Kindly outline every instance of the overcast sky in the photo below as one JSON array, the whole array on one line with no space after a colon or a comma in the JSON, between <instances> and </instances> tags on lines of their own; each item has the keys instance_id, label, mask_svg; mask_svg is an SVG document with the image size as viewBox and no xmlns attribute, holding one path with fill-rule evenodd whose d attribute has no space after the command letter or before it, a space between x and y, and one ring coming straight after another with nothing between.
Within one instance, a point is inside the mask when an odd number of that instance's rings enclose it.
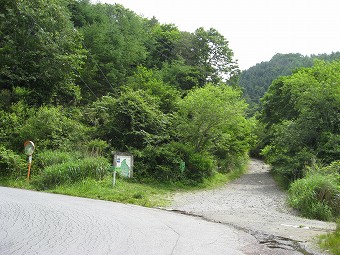
<instances>
[{"instance_id":1,"label":"overcast sky","mask_svg":"<svg viewBox=\"0 0 340 255\"><path fill-rule=\"evenodd\" d=\"M246 69L258 63L269 60L277 53L299 53L306 55L340 51L340 0L211 0L207 1L189 0L169 0L165 1L157 0L100 0L104 2L112 4L118 3L140 15L149 18L155 17L162 23L173 23L182 31L192 32L203 26L206 30L212 27L218 30L229 42L229 46L233 51L241 69Z\"/></svg>"}]
</instances>

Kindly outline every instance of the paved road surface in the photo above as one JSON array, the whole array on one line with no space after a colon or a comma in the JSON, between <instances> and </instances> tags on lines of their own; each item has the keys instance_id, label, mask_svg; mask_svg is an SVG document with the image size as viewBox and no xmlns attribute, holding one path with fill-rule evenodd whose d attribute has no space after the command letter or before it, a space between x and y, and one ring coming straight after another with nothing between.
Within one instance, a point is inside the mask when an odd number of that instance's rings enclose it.
<instances>
[{"instance_id":1,"label":"paved road surface","mask_svg":"<svg viewBox=\"0 0 340 255\"><path fill-rule=\"evenodd\" d=\"M160 210L103 201L52 194L16 189L0 187L0 255L28 255L32 254L53 255L118 254L155 254L159 255L168 254L222 254L226 255L251 254L301 254L294 251L287 253L276 249L274 252L266 246L259 243L252 235L225 225L206 221L200 218Z\"/></svg>"}]
</instances>

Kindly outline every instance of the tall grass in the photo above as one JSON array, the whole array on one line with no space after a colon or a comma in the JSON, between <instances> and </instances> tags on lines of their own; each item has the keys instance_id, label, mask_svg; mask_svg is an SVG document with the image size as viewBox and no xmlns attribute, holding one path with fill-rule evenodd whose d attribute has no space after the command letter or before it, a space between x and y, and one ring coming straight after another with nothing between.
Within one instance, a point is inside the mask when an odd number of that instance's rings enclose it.
<instances>
[{"instance_id":1,"label":"tall grass","mask_svg":"<svg viewBox=\"0 0 340 255\"><path fill-rule=\"evenodd\" d=\"M319 243L320 247L329 251L333 254L336 255L340 255L340 217L337 221L337 226L335 231L336 232L325 235L322 235L319 240Z\"/></svg>"},{"instance_id":2,"label":"tall grass","mask_svg":"<svg viewBox=\"0 0 340 255\"><path fill-rule=\"evenodd\" d=\"M315 218L321 220L333 220L339 216L340 206L340 197L339 176L336 174L324 174L320 171L316 172L309 173L305 178L295 181L291 186L289 190L289 202L291 206L299 210L303 216L310 218Z\"/></svg>"},{"instance_id":3,"label":"tall grass","mask_svg":"<svg viewBox=\"0 0 340 255\"><path fill-rule=\"evenodd\" d=\"M88 178L92 178L96 180L100 180L104 178L110 165L106 159L102 157L88 157L86 158L80 159L73 161L69 161L58 164L54 164L46 167L42 173L34 180L34 184L40 189L47 189L53 187L57 185L74 183Z\"/></svg>"}]
</instances>

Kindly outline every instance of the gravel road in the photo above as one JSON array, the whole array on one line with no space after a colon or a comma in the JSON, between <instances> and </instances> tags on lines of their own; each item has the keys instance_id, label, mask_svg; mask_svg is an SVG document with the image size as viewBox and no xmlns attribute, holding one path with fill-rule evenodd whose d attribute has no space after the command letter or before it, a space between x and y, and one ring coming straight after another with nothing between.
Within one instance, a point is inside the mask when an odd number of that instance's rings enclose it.
<instances>
[{"instance_id":1,"label":"gravel road","mask_svg":"<svg viewBox=\"0 0 340 255\"><path fill-rule=\"evenodd\" d=\"M215 222L219 222L242 229L256 237L262 243L267 243L270 247L275 247L282 250L300 247L308 251L307 254L321 254L321 252L316 250L313 239L318 235L328 232L335 229L335 223L330 223L319 221L306 219L299 217L295 211L289 208L286 204L286 193L280 190L269 173L269 166L258 160L251 160L248 172L240 178L225 186L215 190L200 191L191 193L179 193L174 195L173 199L173 203L168 210L174 210L181 211L187 214L196 215Z\"/></svg>"},{"instance_id":2,"label":"gravel road","mask_svg":"<svg viewBox=\"0 0 340 255\"><path fill-rule=\"evenodd\" d=\"M245 232L226 225L207 221L199 217L195 217L162 210L89 199L52 194L16 189L0 187L0 255L29 255L33 254L50 255L82 255L91 254L95 255L108 254L143 254L147 255L180 254L186 255L209 254L239 255L262 254L266 255L281 254L301 254L294 251L287 253L276 252L264 245L258 243L255 237Z\"/></svg>"}]
</instances>

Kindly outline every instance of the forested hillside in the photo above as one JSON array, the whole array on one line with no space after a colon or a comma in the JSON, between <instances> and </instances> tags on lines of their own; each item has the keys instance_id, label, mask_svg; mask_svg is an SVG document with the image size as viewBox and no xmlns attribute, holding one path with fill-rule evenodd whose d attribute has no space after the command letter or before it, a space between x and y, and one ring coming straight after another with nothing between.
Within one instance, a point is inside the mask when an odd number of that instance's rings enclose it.
<instances>
[{"instance_id":1,"label":"forested hillside","mask_svg":"<svg viewBox=\"0 0 340 255\"><path fill-rule=\"evenodd\" d=\"M260 100L268 89L268 88L275 79L281 76L286 76L292 74L294 70L300 67L309 67L313 66L315 59L324 60L328 62L338 59L340 59L340 52L335 52L331 54L325 54L306 56L297 53L285 54L277 54L273 56L271 60L267 62L261 62L250 68L241 72L239 81L239 85L243 88L245 98L252 108L251 112L253 113L257 110L259 106Z\"/></svg>"},{"instance_id":2,"label":"forested hillside","mask_svg":"<svg viewBox=\"0 0 340 255\"><path fill-rule=\"evenodd\" d=\"M271 61L256 65L241 74L227 39L215 29L198 28L192 33L181 31L173 24L160 24L156 18L146 19L121 5L94 4L87 0L1 0L0 11L0 180L8 179L15 183L26 180L27 159L23 152L24 141L31 140L36 146L32 168L31 189L52 189L59 186L81 185L86 181L103 194L114 193L109 178L112 162L112 151L128 152L134 154L134 183L179 183L183 186L199 184L210 178L240 169L247 162L250 149L273 165L273 170L290 189L292 205L304 211L305 216L329 220L339 217L340 199L340 121L340 66L339 53L306 57L299 54L276 54ZM248 112L252 113L263 95L261 110L252 118L247 118ZM138 193L133 195L136 200L144 196ZM250 111L244 97L251 103ZM89 189L80 188L82 194Z\"/></svg>"},{"instance_id":3,"label":"forested hillside","mask_svg":"<svg viewBox=\"0 0 340 255\"><path fill-rule=\"evenodd\" d=\"M245 118L246 103L241 99L241 91L231 87L240 71L227 41L216 29L199 28L193 33L181 31L173 24L160 24L156 18L146 19L121 5L93 4L86 0L76 1L43 0L31 1L27 0L13 1L6 0L1 3L0 16L0 78L1 154L0 163L2 176L23 178L25 170L23 144L25 140L32 140L36 144L35 163L32 167L32 177L38 188L48 188L59 184L76 182L89 177L99 179L106 175L112 158L111 151L125 151L135 155L134 177L138 180L179 181L198 183L218 172L230 172L245 162L252 139L250 134L251 122Z\"/></svg>"},{"instance_id":4,"label":"forested hillside","mask_svg":"<svg viewBox=\"0 0 340 255\"><path fill-rule=\"evenodd\" d=\"M340 104L340 61L335 61L328 63L324 61L316 61L313 67L299 69L290 76L278 78L272 83L262 100L263 107L259 116L260 121L263 126L262 154L273 167L273 172L279 176L284 184L290 188L290 201L291 205L302 211L305 216L328 220L340 216Z\"/></svg>"}]
</instances>

